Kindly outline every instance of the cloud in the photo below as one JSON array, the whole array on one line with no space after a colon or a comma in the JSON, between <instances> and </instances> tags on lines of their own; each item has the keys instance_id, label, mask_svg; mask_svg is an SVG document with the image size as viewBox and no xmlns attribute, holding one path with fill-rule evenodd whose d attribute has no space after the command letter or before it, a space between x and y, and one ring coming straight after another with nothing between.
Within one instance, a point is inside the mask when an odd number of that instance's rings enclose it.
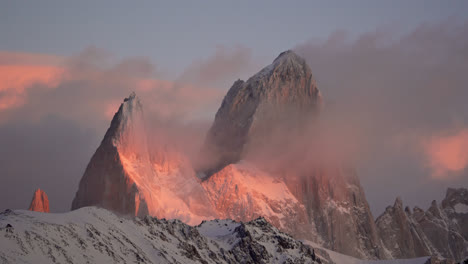
<instances>
[{"instance_id":1,"label":"cloud","mask_svg":"<svg viewBox=\"0 0 468 264\"><path fill-rule=\"evenodd\" d=\"M42 84L46 84L49 86L56 84L59 75L63 70L56 65L60 59L58 57L35 54L27 53L18 53L0 52L0 111L11 108L19 107L25 103L25 88L37 83Z\"/></svg>"},{"instance_id":2,"label":"cloud","mask_svg":"<svg viewBox=\"0 0 468 264\"><path fill-rule=\"evenodd\" d=\"M383 208L393 200L396 195L407 197L411 205L434 199L434 193L444 195L447 185L468 186L468 178L463 170L454 175L449 168L458 168L463 164L465 152L457 150L456 143L437 139L447 131L459 130L464 132L468 127L468 103L466 105L468 76L468 23L460 23L453 20L438 24L424 24L404 34L387 29L378 29L353 38L344 31L337 31L324 41L311 40L296 46L295 50L306 59L312 70L325 101L325 112L321 117L332 121L339 129L335 131L337 139L355 143L356 148L349 152L356 161L366 191L374 208ZM428 167L428 158L434 162ZM420 143L433 140L424 146ZM438 175L438 181L433 180L434 175ZM441 158L442 153L447 153L447 157ZM425 192L421 194L420 188L425 188Z\"/></svg>"},{"instance_id":3,"label":"cloud","mask_svg":"<svg viewBox=\"0 0 468 264\"><path fill-rule=\"evenodd\" d=\"M424 149L428 164L432 171L432 177L438 179L444 179L447 177L454 177L464 171L468 166L468 129L466 129L447 135L430 137L430 139L426 140L422 143Z\"/></svg>"},{"instance_id":4,"label":"cloud","mask_svg":"<svg viewBox=\"0 0 468 264\"><path fill-rule=\"evenodd\" d=\"M256 59L254 59L249 48L238 45L233 47L218 46L213 54L207 58L195 60L191 65L186 68L178 79L179 81L202 85L207 85L221 88L224 90L228 88L237 79L250 76L253 72L261 67Z\"/></svg>"},{"instance_id":5,"label":"cloud","mask_svg":"<svg viewBox=\"0 0 468 264\"><path fill-rule=\"evenodd\" d=\"M145 58L129 58L114 62L112 56L104 51L94 48L88 48L79 54L63 59L61 64L52 66L46 65L29 65L24 56L10 56L4 53L4 57L10 57L9 64L0 65L0 105L4 111L0 112L0 120L6 120L19 117L25 120L36 120L51 114L61 116L92 128L99 123L105 124L117 109L120 103L130 92L135 91L143 98L148 101L149 110L166 118L175 116L198 115L212 107L211 103L217 100L222 96L222 92L218 89L195 84L164 80L157 77L156 67ZM20 63L11 59L21 57ZM28 57L44 57L38 55Z\"/></svg>"},{"instance_id":6,"label":"cloud","mask_svg":"<svg viewBox=\"0 0 468 264\"><path fill-rule=\"evenodd\" d=\"M228 48L224 48L206 59L201 59L201 64L197 69L195 61L184 73L190 77L180 77L175 80L164 79L157 66L144 57L137 57L118 59L105 50L90 47L75 55L67 57L61 57L38 54L0 52L0 125L0 174L5 175L0 188L1 199L0 210L8 208L27 208L35 188L42 187L50 196L52 212L69 210L71 202L86 165L99 143L109 125L110 121L123 99L133 91L141 98L145 109L145 116L152 122L154 134L162 137L158 141L178 144L190 156L195 154L198 143L202 141L206 128L221 100L227 87L217 88L217 84L229 75L227 71L244 68L240 64L250 62L245 49L235 48L233 52ZM213 67L218 68L217 77L203 81ZM239 56L242 57L235 68L229 68L229 64Z\"/></svg>"}]
</instances>

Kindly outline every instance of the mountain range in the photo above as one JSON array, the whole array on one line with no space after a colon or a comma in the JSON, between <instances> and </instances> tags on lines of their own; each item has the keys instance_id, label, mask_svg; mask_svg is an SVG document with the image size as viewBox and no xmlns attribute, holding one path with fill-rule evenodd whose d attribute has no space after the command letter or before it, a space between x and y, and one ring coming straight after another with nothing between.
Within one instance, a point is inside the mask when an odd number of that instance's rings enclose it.
<instances>
[{"instance_id":1,"label":"mountain range","mask_svg":"<svg viewBox=\"0 0 468 264\"><path fill-rule=\"evenodd\" d=\"M114 116L104 138L91 159L81 180L71 207L74 211L60 217L94 218L100 223L97 227L90 224L61 227L66 221L56 225L51 215L42 226L72 238L79 250L87 248L108 259L125 261L134 258L143 263L158 260L172 263L194 261L205 263L284 263L333 263L331 257L324 252L320 259L298 240L306 241L322 251L330 250L361 259L388 259L432 256L460 261L468 256L468 191L464 189L449 189L441 205L434 201L428 210L404 208L400 198L381 215L374 219L355 168L350 163L324 161L320 160L321 149L316 149L306 142L315 140L315 133L324 107L322 95L307 63L291 50L280 54L274 61L246 81L239 80L234 83L224 98L197 158L193 159L176 149L159 142L160 147L153 147L142 102L134 92L126 98ZM50 246L55 242L36 234L25 233L25 237L16 237L19 259L31 244L28 240L41 240L41 250L67 261L76 257ZM163 241L152 245L159 256L152 255L146 248L136 248L126 233L135 230L142 239ZM24 219L38 216L16 211L1 215L3 220L21 219L29 225L38 224ZM121 215L138 216L133 220L120 220L107 212L89 206L104 208ZM84 259L95 260L95 253L83 253ZM112 225L105 225L101 220L110 218ZM125 244L118 250L109 245ZM11 255L3 255L3 259L10 259ZM83 238L86 233L93 240ZM162 218L179 220L163 221Z\"/></svg>"}]
</instances>

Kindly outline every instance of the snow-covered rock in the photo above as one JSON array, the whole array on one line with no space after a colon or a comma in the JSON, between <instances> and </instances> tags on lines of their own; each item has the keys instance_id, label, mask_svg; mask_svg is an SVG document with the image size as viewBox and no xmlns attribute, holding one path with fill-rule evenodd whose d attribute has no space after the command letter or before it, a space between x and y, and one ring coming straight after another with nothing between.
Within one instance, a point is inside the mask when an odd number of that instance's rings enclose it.
<instances>
[{"instance_id":1,"label":"snow-covered rock","mask_svg":"<svg viewBox=\"0 0 468 264\"><path fill-rule=\"evenodd\" d=\"M49 205L49 201L46 193L42 190L38 188L35 192L34 194L28 210L33 211L49 213L50 212Z\"/></svg>"},{"instance_id":2,"label":"snow-covered rock","mask_svg":"<svg viewBox=\"0 0 468 264\"><path fill-rule=\"evenodd\" d=\"M263 215L276 226L300 238L310 239L326 247L343 253L365 258L385 258L374 221L358 178L352 169L343 168L341 164L335 164L326 168L320 164L310 163L303 173L297 173L293 163L285 166L277 173L270 170L275 164L268 163L263 169L269 172L257 173L258 170L239 168L238 160L245 159L250 161L248 154L278 141L288 142L288 136L295 137L290 131L308 132L308 125L314 122L320 109L322 99L310 68L304 60L292 51L287 51L282 53L269 65L245 82L240 80L236 81L226 95L216 115L214 123L208 133L202 153L203 160L197 168L200 178L204 179L203 186L210 192L210 197L219 215L231 217L238 220L247 221L255 216ZM277 192L274 186L254 183L256 177L260 183L266 179L278 182L277 186L286 186L284 193L291 202L287 203L271 194L261 195L264 190L271 188ZM272 131L281 131L286 130L286 136L271 138ZM308 161L303 161L304 156L300 152L294 160L303 166ZM280 148L275 151L288 151ZM304 139L315 136L311 134Z\"/></svg>"},{"instance_id":3,"label":"snow-covered rock","mask_svg":"<svg viewBox=\"0 0 468 264\"><path fill-rule=\"evenodd\" d=\"M236 164L232 164L227 166L213 175L202 183L217 213L220 218L233 219L239 221L247 221L260 217L264 217L277 228L296 237L318 240L314 226L309 224L305 207L289 190L284 181L280 178L275 178L257 168L252 164L244 161Z\"/></svg>"},{"instance_id":4,"label":"snow-covered rock","mask_svg":"<svg viewBox=\"0 0 468 264\"><path fill-rule=\"evenodd\" d=\"M313 169L306 175L287 175L285 181L291 191L306 208L309 222L316 230L319 240L313 242L317 242L325 247L335 251L360 258L371 259L388 257L384 251L378 236L377 229L371 212L363 190L358 177L353 169L338 167L334 168L321 168Z\"/></svg>"},{"instance_id":5,"label":"snow-covered rock","mask_svg":"<svg viewBox=\"0 0 468 264\"><path fill-rule=\"evenodd\" d=\"M416 208L413 213L404 211L400 200L375 222L364 193L354 169L343 165L303 161L302 151L279 170L272 170L275 164L269 160L264 164L257 163L245 152L272 143L268 135L280 123L287 129L302 130L301 124L316 120L321 103L321 96L308 65L291 50L279 55L274 62L246 81L236 81L225 97L216 115L214 123L208 133L201 155L202 159L194 164L195 170L185 155L161 142L149 142L141 102L134 93L125 99L115 115L103 140L88 164L72 205L72 209L90 206L102 207L124 215L141 216L151 215L160 218L178 219L190 225L198 225L203 219L226 218L247 222L262 216L279 229L292 235L298 239L306 239L326 248L355 257L369 259L422 256L436 251L439 256L461 256L466 249L465 241L468 234L467 215L464 211L467 194L458 190L449 190L442 206L435 205L425 212ZM294 161L307 168L297 172ZM278 141L290 142L280 137ZM313 132L306 135L313 138Z\"/></svg>"},{"instance_id":6,"label":"snow-covered rock","mask_svg":"<svg viewBox=\"0 0 468 264\"><path fill-rule=\"evenodd\" d=\"M282 119L287 120L295 113L299 115L313 115L318 112L321 102L321 96L314 79L310 68L304 60L293 52L289 50L282 53L274 60L272 64L264 68L246 81L237 80L229 90L216 114L214 123L208 133L203 150L203 159L197 165L197 170L202 177L207 177L230 164L236 163L242 159L242 152L253 139L258 131L268 130L272 124Z\"/></svg>"},{"instance_id":7,"label":"snow-covered rock","mask_svg":"<svg viewBox=\"0 0 468 264\"><path fill-rule=\"evenodd\" d=\"M427 257L407 259L372 261L359 259L322 248L310 241L298 241L269 224L263 217L244 223L231 220L217 220L203 221L199 226L189 226L178 220L159 219L147 216L141 218L129 217L121 217L105 209L94 207L85 207L68 213L46 214L22 210L0 212L0 263L15 263L156 263L160 264L169 263L303 263L344 264L446 264L450 263Z\"/></svg>"},{"instance_id":8,"label":"snow-covered rock","mask_svg":"<svg viewBox=\"0 0 468 264\"><path fill-rule=\"evenodd\" d=\"M43 214L20 210L12 211L8 210L0 214L0 262L5 263L207 263L320 263L312 248L279 231L262 218L245 223L241 223L230 220L216 220L208 221L194 227L187 225L178 220L169 220L153 218L148 216L141 218L122 218L107 210L94 207L86 207L71 212L60 214Z\"/></svg>"}]
</instances>

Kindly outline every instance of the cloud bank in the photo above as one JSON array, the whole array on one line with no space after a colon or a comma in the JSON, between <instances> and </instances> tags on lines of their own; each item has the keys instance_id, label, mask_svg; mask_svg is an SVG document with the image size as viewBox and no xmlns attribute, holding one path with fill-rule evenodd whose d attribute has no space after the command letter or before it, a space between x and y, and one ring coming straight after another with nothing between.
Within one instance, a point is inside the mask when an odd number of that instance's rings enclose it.
<instances>
[{"instance_id":1,"label":"cloud bank","mask_svg":"<svg viewBox=\"0 0 468 264\"><path fill-rule=\"evenodd\" d=\"M325 100L325 109L324 118L337 125L338 139L356 143L356 147L351 153L356 159L365 189L369 197L373 208L379 208L379 212L398 195L409 201L411 205L418 204L425 207L430 200L444 195L444 188L451 185L458 186L468 186L466 136L465 132L468 127L468 105L465 100L468 96L468 24L450 21L439 24L424 24L406 34L399 34L386 29L378 29L351 39L345 31L334 32L326 41L309 41L296 46L296 51L305 58L311 67Z\"/></svg>"},{"instance_id":2,"label":"cloud bank","mask_svg":"<svg viewBox=\"0 0 468 264\"><path fill-rule=\"evenodd\" d=\"M339 151L340 159L350 160L356 164L374 213L379 213L399 195L411 205L427 206L430 200L440 197L448 186L468 186L467 168L468 160L467 136L468 126L468 74L468 24L447 23L423 25L405 34L381 28L354 38L343 31L334 32L326 41L311 40L296 46L295 50L308 61L326 103L320 119L324 125L313 144L331 157ZM166 80L158 66L143 57L118 60L104 50L89 48L74 56L62 58L40 54L0 53L0 136L1 142L0 161L5 184L0 187L0 208L26 208L34 189L38 187L44 188L50 198L52 211L67 211L85 167L107 128L110 120L124 97L134 90L141 97L156 134L172 144L185 145L189 155L196 155L197 146L193 142L201 142L205 131L228 88L237 79L254 74L261 68L248 47L218 47L211 56L194 61L175 80ZM303 141L310 135L303 135Z\"/></svg>"},{"instance_id":3,"label":"cloud bank","mask_svg":"<svg viewBox=\"0 0 468 264\"><path fill-rule=\"evenodd\" d=\"M50 198L52 211L68 211L73 197L86 166L108 127L111 119L124 98L134 91L139 95L145 107L145 114L153 126L153 132L160 136L161 141L182 145L193 155L196 145L192 142L201 142L207 126L213 117L214 113L224 94L224 89L217 87L220 81L228 76L241 74L252 62L249 49L241 47L221 47L209 57L200 60L201 64L197 67L195 62L184 70L182 75L174 80L166 80L158 70L157 66L144 57L118 59L104 50L90 47L75 55L68 57L60 57L38 54L0 52L0 152L0 173L3 177L0 189L0 210L8 208L27 208L35 188L39 187L45 190ZM206 74L216 67L218 76L211 79L206 79Z\"/></svg>"}]
</instances>

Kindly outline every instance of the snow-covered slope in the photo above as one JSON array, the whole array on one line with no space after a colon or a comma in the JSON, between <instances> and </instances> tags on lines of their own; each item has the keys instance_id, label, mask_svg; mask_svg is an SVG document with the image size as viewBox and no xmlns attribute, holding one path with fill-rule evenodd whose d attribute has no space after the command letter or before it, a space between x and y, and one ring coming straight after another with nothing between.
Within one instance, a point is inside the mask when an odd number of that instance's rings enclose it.
<instances>
[{"instance_id":1,"label":"snow-covered slope","mask_svg":"<svg viewBox=\"0 0 468 264\"><path fill-rule=\"evenodd\" d=\"M442 263L437 261L429 262L429 257L401 260L368 261L362 260L324 249L309 241L301 242L279 231L263 218L244 223L231 220L219 220L203 221L200 225L193 227L185 224L178 220L168 220L149 217L137 218L120 217L110 211L95 207L85 207L71 212L58 214L44 213L21 210L0 212L0 263L174 263L298 263L349 264L415 264Z\"/></svg>"},{"instance_id":2,"label":"snow-covered slope","mask_svg":"<svg viewBox=\"0 0 468 264\"><path fill-rule=\"evenodd\" d=\"M439 259L427 256L416 258L401 259L383 260L365 260L346 255L330 250L324 248L317 244L310 241L304 240L303 243L312 247L315 249L316 255L319 258L323 258L322 256L327 256L323 259L325 259L334 263L339 264L343 263L344 264L435 264L441 263Z\"/></svg>"},{"instance_id":3,"label":"snow-covered slope","mask_svg":"<svg viewBox=\"0 0 468 264\"><path fill-rule=\"evenodd\" d=\"M289 190L285 183L281 178L277 178L264 172L244 160L239 163L229 165L213 175L202 183L219 218L233 219L237 221L246 221L260 217L264 217L277 228L294 236L317 240L315 227L309 224L305 207L297 199Z\"/></svg>"},{"instance_id":4,"label":"snow-covered slope","mask_svg":"<svg viewBox=\"0 0 468 264\"><path fill-rule=\"evenodd\" d=\"M161 220L147 216L143 218L121 218L107 210L94 207L85 207L78 210L61 214L49 214L19 210L0 213L0 262L5 263L318 263L311 248L279 231L262 218L245 223L240 223L229 220L212 220L193 227L185 224L178 220Z\"/></svg>"}]
</instances>

